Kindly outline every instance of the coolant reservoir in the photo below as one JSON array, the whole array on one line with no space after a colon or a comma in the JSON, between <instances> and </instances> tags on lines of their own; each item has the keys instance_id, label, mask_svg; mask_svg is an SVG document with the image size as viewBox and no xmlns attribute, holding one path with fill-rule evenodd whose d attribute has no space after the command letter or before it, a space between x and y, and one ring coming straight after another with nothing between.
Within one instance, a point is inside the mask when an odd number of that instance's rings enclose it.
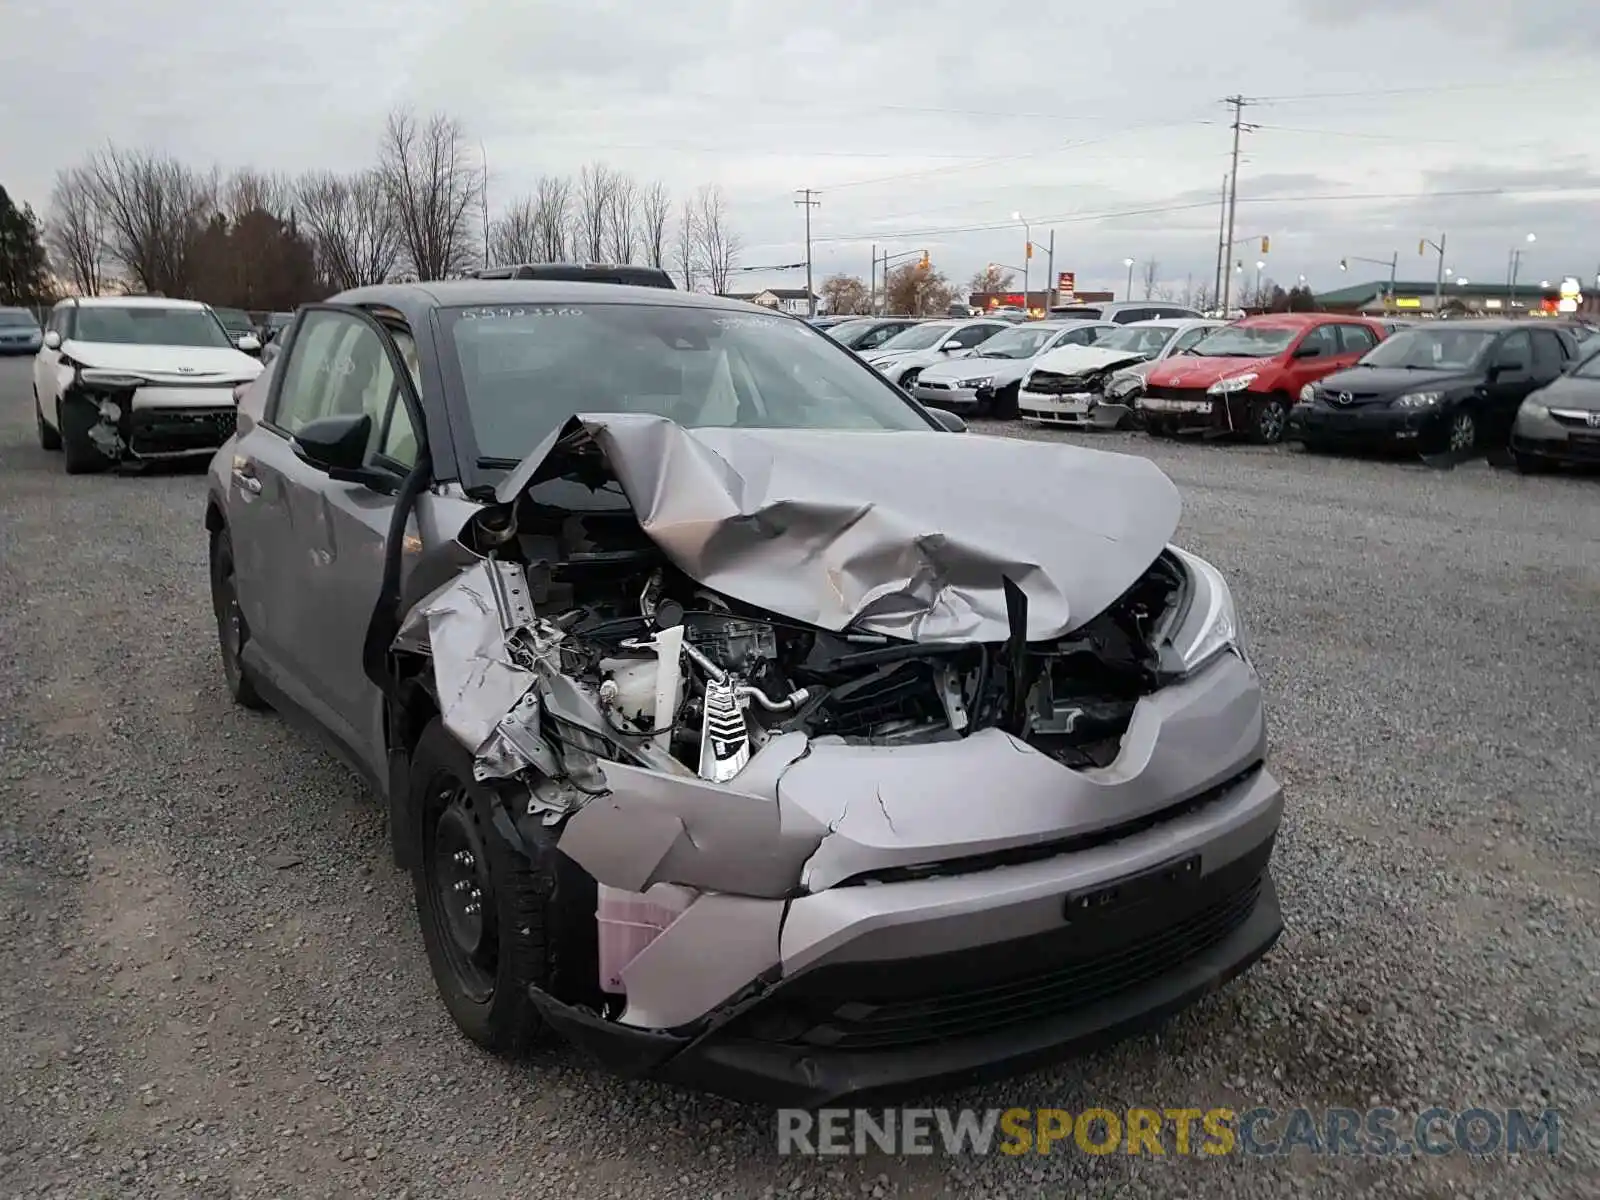
<instances>
[{"instance_id":1,"label":"coolant reservoir","mask_svg":"<svg viewBox=\"0 0 1600 1200\"><path fill-rule=\"evenodd\" d=\"M660 669L658 661L651 659L625 658L608 658L601 661L599 665L603 676L616 685L614 694L609 687L604 691L616 712L642 730L653 729L657 682Z\"/></svg>"},{"instance_id":2,"label":"coolant reservoir","mask_svg":"<svg viewBox=\"0 0 1600 1200\"><path fill-rule=\"evenodd\" d=\"M599 983L603 992L624 996L626 990L621 979L622 971L687 909L697 895L693 890L671 884L656 884L645 893L635 893L599 884L597 890L597 908Z\"/></svg>"}]
</instances>

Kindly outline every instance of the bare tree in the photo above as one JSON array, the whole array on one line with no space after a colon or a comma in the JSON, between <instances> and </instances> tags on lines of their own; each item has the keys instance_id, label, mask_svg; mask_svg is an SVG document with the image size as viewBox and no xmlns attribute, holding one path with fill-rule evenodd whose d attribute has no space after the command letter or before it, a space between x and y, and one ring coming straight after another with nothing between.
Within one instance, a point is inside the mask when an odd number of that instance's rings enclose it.
<instances>
[{"instance_id":1,"label":"bare tree","mask_svg":"<svg viewBox=\"0 0 1600 1200\"><path fill-rule=\"evenodd\" d=\"M910 262L895 268L889 272L885 282L885 289L889 312L915 316L942 315L947 312L952 299L952 292L945 277L931 266L923 267L920 262Z\"/></svg>"},{"instance_id":2,"label":"bare tree","mask_svg":"<svg viewBox=\"0 0 1600 1200\"><path fill-rule=\"evenodd\" d=\"M866 283L857 276L837 272L821 283L820 294L829 313L838 315L864 313L870 310Z\"/></svg>"},{"instance_id":3,"label":"bare tree","mask_svg":"<svg viewBox=\"0 0 1600 1200\"><path fill-rule=\"evenodd\" d=\"M618 175L603 163L590 163L581 168L577 188L575 224L575 249L580 256L591 262L600 262L605 257L614 193L618 184Z\"/></svg>"},{"instance_id":4,"label":"bare tree","mask_svg":"<svg viewBox=\"0 0 1600 1200\"><path fill-rule=\"evenodd\" d=\"M381 146L379 167L399 225L402 248L419 280L434 280L460 273L471 265L478 249L473 223L484 186L483 170L477 155L470 150L460 123L445 113L435 113L423 125L411 111L397 108L388 118Z\"/></svg>"},{"instance_id":5,"label":"bare tree","mask_svg":"<svg viewBox=\"0 0 1600 1200\"><path fill-rule=\"evenodd\" d=\"M638 224L640 197L638 186L633 179L625 174L615 176L615 183L606 212L608 254L610 261L621 264L632 264L636 255L639 233Z\"/></svg>"},{"instance_id":6,"label":"bare tree","mask_svg":"<svg viewBox=\"0 0 1600 1200\"><path fill-rule=\"evenodd\" d=\"M667 245L666 231L671 209L670 193L665 184L657 181L644 191L640 201L640 221L646 261L651 267L664 268L666 264Z\"/></svg>"},{"instance_id":7,"label":"bare tree","mask_svg":"<svg viewBox=\"0 0 1600 1200\"><path fill-rule=\"evenodd\" d=\"M730 274L737 265L742 248L741 240L731 226L726 199L719 185L709 184L701 187L696 195L694 226L696 230L700 261L708 277L713 294L725 294Z\"/></svg>"},{"instance_id":8,"label":"bare tree","mask_svg":"<svg viewBox=\"0 0 1600 1200\"><path fill-rule=\"evenodd\" d=\"M568 258L569 234L571 223L572 187L570 179L556 176L544 176L539 179L535 195L535 220L538 252L536 261L560 262Z\"/></svg>"},{"instance_id":9,"label":"bare tree","mask_svg":"<svg viewBox=\"0 0 1600 1200\"><path fill-rule=\"evenodd\" d=\"M104 271L106 224L101 207L97 200L93 174L82 167L58 172L50 200L50 213L47 225L47 242L57 264L62 268L78 295L97 296L102 284Z\"/></svg>"},{"instance_id":10,"label":"bare tree","mask_svg":"<svg viewBox=\"0 0 1600 1200\"><path fill-rule=\"evenodd\" d=\"M309 173L301 178L295 190L297 210L315 249L320 270L330 285L340 290L383 282L391 276L400 254L400 231L385 180L377 170L367 170L348 177L328 172Z\"/></svg>"},{"instance_id":11,"label":"bare tree","mask_svg":"<svg viewBox=\"0 0 1600 1200\"><path fill-rule=\"evenodd\" d=\"M220 208L230 223L236 225L252 212L266 212L278 217L286 217L293 204L295 190L293 184L281 176L242 168L223 181L219 196Z\"/></svg>"},{"instance_id":12,"label":"bare tree","mask_svg":"<svg viewBox=\"0 0 1600 1200\"><path fill-rule=\"evenodd\" d=\"M216 190L215 173L203 174L176 159L142 151L126 151L108 147L91 158L86 169L93 186L95 201L106 227L108 252L137 286L146 291L172 296L187 296L192 288L190 253L214 209Z\"/></svg>"},{"instance_id":13,"label":"bare tree","mask_svg":"<svg viewBox=\"0 0 1600 1200\"><path fill-rule=\"evenodd\" d=\"M998 264L990 263L982 270L975 273L969 282L969 291L973 293L1006 293L1014 286L1016 278L1014 273Z\"/></svg>"},{"instance_id":14,"label":"bare tree","mask_svg":"<svg viewBox=\"0 0 1600 1200\"><path fill-rule=\"evenodd\" d=\"M500 217L491 222L489 232L490 256L493 262L501 264L512 264L541 261L540 215L537 198L526 196L515 199Z\"/></svg>"},{"instance_id":15,"label":"bare tree","mask_svg":"<svg viewBox=\"0 0 1600 1200\"><path fill-rule=\"evenodd\" d=\"M674 260L685 291L695 292L698 278L701 271L701 244L696 200L686 197L682 202L673 250Z\"/></svg>"},{"instance_id":16,"label":"bare tree","mask_svg":"<svg viewBox=\"0 0 1600 1200\"><path fill-rule=\"evenodd\" d=\"M1141 280L1143 288L1143 298L1147 300L1152 298L1157 287L1159 267L1159 263L1153 259L1145 262L1141 271Z\"/></svg>"}]
</instances>

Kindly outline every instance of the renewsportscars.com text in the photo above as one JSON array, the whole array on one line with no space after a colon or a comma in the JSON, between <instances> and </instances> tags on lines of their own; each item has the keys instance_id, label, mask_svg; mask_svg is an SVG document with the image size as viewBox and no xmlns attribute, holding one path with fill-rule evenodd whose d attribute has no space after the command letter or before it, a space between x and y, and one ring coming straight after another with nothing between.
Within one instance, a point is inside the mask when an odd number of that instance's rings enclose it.
<instances>
[{"instance_id":1,"label":"renewsportscars.com text","mask_svg":"<svg viewBox=\"0 0 1600 1200\"><path fill-rule=\"evenodd\" d=\"M1561 1124L1556 1110L1429 1108L1409 1117L1392 1108L1346 1109L1131 1108L1116 1110L1094 1107L1076 1112L1054 1108L968 1109L782 1109L777 1114L778 1152L787 1155L943 1154L959 1155L1079 1153L1185 1157L1237 1155L1268 1157L1294 1153L1386 1157L1432 1156L1459 1153L1481 1156L1559 1153Z\"/></svg>"}]
</instances>

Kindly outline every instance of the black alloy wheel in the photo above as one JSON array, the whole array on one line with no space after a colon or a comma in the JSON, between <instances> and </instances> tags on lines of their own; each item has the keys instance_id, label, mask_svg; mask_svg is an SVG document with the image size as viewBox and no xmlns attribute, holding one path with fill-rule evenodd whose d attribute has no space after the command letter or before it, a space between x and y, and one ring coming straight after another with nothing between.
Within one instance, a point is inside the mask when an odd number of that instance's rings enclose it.
<instances>
[{"instance_id":1,"label":"black alloy wheel","mask_svg":"<svg viewBox=\"0 0 1600 1200\"><path fill-rule=\"evenodd\" d=\"M224 529L212 534L211 556L211 592L218 633L219 651L229 694L239 704L248 709L263 710L269 707L257 691L244 665L243 650L249 638L248 626L238 599L236 578L231 540Z\"/></svg>"}]
</instances>

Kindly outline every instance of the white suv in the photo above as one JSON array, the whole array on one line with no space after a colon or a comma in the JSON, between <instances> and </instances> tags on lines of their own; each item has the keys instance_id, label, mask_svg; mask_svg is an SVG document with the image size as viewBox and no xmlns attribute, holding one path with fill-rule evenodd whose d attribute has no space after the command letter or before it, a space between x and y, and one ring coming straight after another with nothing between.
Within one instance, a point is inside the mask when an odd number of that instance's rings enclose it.
<instances>
[{"instance_id":1,"label":"white suv","mask_svg":"<svg viewBox=\"0 0 1600 1200\"><path fill-rule=\"evenodd\" d=\"M34 394L40 442L46 450L63 450L68 474L101 471L128 458L155 459L211 454L232 434L236 414L235 387L255 380L263 365L244 350L260 348L255 338L246 334L237 347L208 305L193 301L150 297L105 297L64 299L52 310L34 366Z\"/></svg>"}]
</instances>

